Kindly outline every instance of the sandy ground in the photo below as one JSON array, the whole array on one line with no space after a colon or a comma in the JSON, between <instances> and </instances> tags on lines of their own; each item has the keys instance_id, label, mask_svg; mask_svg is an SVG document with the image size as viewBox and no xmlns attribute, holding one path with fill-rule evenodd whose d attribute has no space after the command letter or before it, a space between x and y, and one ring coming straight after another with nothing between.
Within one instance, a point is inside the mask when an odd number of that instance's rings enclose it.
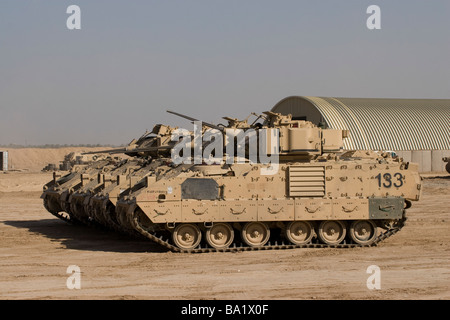
<instances>
[{"instance_id":1,"label":"sandy ground","mask_svg":"<svg viewBox=\"0 0 450 320\"><path fill-rule=\"evenodd\" d=\"M8 153L9 164L8 166L10 170L24 171L29 172L39 172L50 163L55 164L58 168L60 163L64 160L64 156L72 152L78 153L112 149L107 147L98 147L94 148L82 147L67 147L65 148L46 148L48 149L40 148L0 148L1 151L7 151Z\"/></svg>"},{"instance_id":2,"label":"sandy ground","mask_svg":"<svg viewBox=\"0 0 450 320\"><path fill-rule=\"evenodd\" d=\"M39 197L42 185L52 177L50 173L14 173L0 174L0 299L223 299L239 300L304 299L450 299L450 175L442 174L438 177L424 179L424 189L423 198L409 209L407 225L398 233L377 247L349 249L304 249L231 253L185 254L171 253L152 243L130 239L125 236L81 226L72 226L54 217L45 210ZM80 267L81 289L68 289L66 282L70 274L66 273L70 264ZM380 267L380 289L367 289L367 279L372 275L366 272L371 264Z\"/></svg>"}]
</instances>

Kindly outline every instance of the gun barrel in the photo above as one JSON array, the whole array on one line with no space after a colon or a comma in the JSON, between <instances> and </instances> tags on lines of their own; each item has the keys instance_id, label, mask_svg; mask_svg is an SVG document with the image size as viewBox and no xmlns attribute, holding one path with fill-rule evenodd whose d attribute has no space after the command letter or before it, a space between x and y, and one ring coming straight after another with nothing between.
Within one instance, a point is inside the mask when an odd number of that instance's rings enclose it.
<instances>
[{"instance_id":1,"label":"gun barrel","mask_svg":"<svg viewBox=\"0 0 450 320\"><path fill-rule=\"evenodd\" d=\"M201 121L203 125L204 125L211 128L216 129L223 132L224 130L224 128L216 125L205 122L201 120L199 120L195 118L178 113L173 111L167 110L167 112L173 114L191 121Z\"/></svg>"},{"instance_id":2,"label":"gun barrel","mask_svg":"<svg viewBox=\"0 0 450 320\"><path fill-rule=\"evenodd\" d=\"M181 114L170 110L167 110L167 112L178 116L186 119L192 121L201 121L192 117Z\"/></svg>"},{"instance_id":3,"label":"gun barrel","mask_svg":"<svg viewBox=\"0 0 450 320\"><path fill-rule=\"evenodd\" d=\"M122 153L126 151L126 149L122 148L118 149L116 149L104 150L98 151L84 152L80 154L85 155L96 154L103 153L107 153L111 154L116 153Z\"/></svg>"},{"instance_id":4,"label":"gun barrel","mask_svg":"<svg viewBox=\"0 0 450 320\"><path fill-rule=\"evenodd\" d=\"M128 150L127 153L147 152L162 150L169 150L173 148L174 147L166 145L164 146L155 147L143 148L139 148Z\"/></svg>"},{"instance_id":5,"label":"gun barrel","mask_svg":"<svg viewBox=\"0 0 450 320\"><path fill-rule=\"evenodd\" d=\"M157 147L140 148L130 149L124 149L126 148L119 149L115 149L98 151L94 151L90 152L82 153L82 155L89 154L107 153L111 154L122 153L129 153L148 152L162 150L167 150L173 148L170 146L161 146Z\"/></svg>"}]
</instances>

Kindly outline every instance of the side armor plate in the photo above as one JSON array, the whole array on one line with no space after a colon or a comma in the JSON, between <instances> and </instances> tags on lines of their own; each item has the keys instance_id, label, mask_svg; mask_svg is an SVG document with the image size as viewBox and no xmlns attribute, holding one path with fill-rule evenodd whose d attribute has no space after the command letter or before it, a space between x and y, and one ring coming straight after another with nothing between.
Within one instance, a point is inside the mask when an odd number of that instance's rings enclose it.
<instances>
[{"instance_id":1,"label":"side armor plate","mask_svg":"<svg viewBox=\"0 0 450 320\"><path fill-rule=\"evenodd\" d=\"M181 188L181 195L182 199L210 200L214 200L218 199L218 189L219 191L218 185L216 181L212 179L196 178L188 178L182 183Z\"/></svg>"},{"instance_id":2,"label":"side armor plate","mask_svg":"<svg viewBox=\"0 0 450 320\"><path fill-rule=\"evenodd\" d=\"M401 219L402 217L404 206L404 198L369 198L369 211L370 219Z\"/></svg>"}]
</instances>

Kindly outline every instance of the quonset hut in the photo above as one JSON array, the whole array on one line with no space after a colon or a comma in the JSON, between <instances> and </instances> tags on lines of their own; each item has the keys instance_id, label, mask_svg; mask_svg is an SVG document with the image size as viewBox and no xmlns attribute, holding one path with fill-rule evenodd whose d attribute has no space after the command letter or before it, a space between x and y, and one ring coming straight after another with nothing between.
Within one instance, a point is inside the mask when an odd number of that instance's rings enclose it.
<instances>
[{"instance_id":1,"label":"quonset hut","mask_svg":"<svg viewBox=\"0 0 450 320\"><path fill-rule=\"evenodd\" d=\"M443 157L450 157L450 99L393 99L371 98L343 98L300 96L290 96L280 101L272 108L273 112L292 115L293 119L311 121L317 125L321 123L333 129L349 129L349 136L344 143L344 150L367 150L394 151L406 161L419 163L419 172L440 172L445 171L445 164L442 160Z\"/></svg>"}]
</instances>

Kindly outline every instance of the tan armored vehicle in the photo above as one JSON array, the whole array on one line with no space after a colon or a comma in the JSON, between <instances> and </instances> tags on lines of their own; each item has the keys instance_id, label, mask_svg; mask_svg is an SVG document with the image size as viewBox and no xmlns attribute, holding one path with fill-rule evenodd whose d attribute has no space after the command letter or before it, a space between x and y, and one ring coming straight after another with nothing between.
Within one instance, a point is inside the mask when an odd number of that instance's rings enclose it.
<instances>
[{"instance_id":1,"label":"tan armored vehicle","mask_svg":"<svg viewBox=\"0 0 450 320\"><path fill-rule=\"evenodd\" d=\"M445 162L447 162L446 167L445 167L447 172L450 173L450 157L444 157L442 160Z\"/></svg>"},{"instance_id":2,"label":"tan armored vehicle","mask_svg":"<svg viewBox=\"0 0 450 320\"><path fill-rule=\"evenodd\" d=\"M69 171L73 166L77 165L88 164L92 162L97 160L97 156L91 155L85 155L80 152L70 152L69 154L65 155L63 162L62 160L59 166L59 170L65 171Z\"/></svg>"},{"instance_id":3,"label":"tan armored vehicle","mask_svg":"<svg viewBox=\"0 0 450 320\"><path fill-rule=\"evenodd\" d=\"M53 173L53 180L44 185L41 197L44 203L44 207L51 213L57 217L65 221L75 223L80 222L71 211L68 200L71 194L83 186L83 183L111 167L117 160L110 157L101 156L97 160L86 165L75 165L69 173L61 177L61 175L56 172Z\"/></svg>"},{"instance_id":4,"label":"tan armored vehicle","mask_svg":"<svg viewBox=\"0 0 450 320\"><path fill-rule=\"evenodd\" d=\"M96 221L89 210L89 202L91 198L110 184L115 184L116 182L117 176L126 176L147 164L145 160L141 159L126 159L117 163L112 163L103 167L96 173L88 175L84 174L80 176L81 183L79 188L73 191L69 196L67 200L70 211L76 219L86 224L88 224Z\"/></svg>"},{"instance_id":5,"label":"tan armored vehicle","mask_svg":"<svg viewBox=\"0 0 450 320\"><path fill-rule=\"evenodd\" d=\"M147 132L138 139L134 139L124 148L84 153L80 157L93 160L82 164L75 164L69 173L63 176L55 172L54 179L45 185L41 197L43 199L45 208L51 213L64 221L88 224L102 220L102 225L106 224L103 218L95 214L89 205L91 198L100 193L103 189L112 184L118 188L124 188L124 184L130 187L130 182L126 182L129 177L136 172L140 174L146 170L139 170L151 163L152 157L161 157L170 154L170 145L174 144L170 140L172 128L162 125L156 125L151 132ZM122 153L135 158L123 160L109 155ZM72 159L75 155L67 155Z\"/></svg>"},{"instance_id":6,"label":"tan armored vehicle","mask_svg":"<svg viewBox=\"0 0 450 320\"><path fill-rule=\"evenodd\" d=\"M394 234L402 228L406 219L405 210L411 206L411 202L419 200L421 189L421 181L416 164L406 163L401 159L390 154L370 151L342 151L343 140L349 133L344 130L322 129L306 121L292 120L290 116L285 116L271 112L266 112L251 123L226 117L230 125L220 127L207 124L202 129L202 134L212 127L219 131L223 139L202 140L200 151L212 150L211 144L216 146L214 157L222 156L220 164L207 164L208 157L193 163L197 146L191 141L184 144L184 153L192 155L180 163L172 152L171 163L152 172L118 198L115 211L123 224L173 251L192 252L273 249L304 247L338 247L371 246ZM245 145L230 151L229 145L237 145L236 134L240 130L245 133ZM273 157L272 161L251 161L255 148L258 152L258 160ZM259 118L265 121L256 123ZM225 152L220 155L220 148ZM218 143L223 143L218 149Z\"/></svg>"},{"instance_id":7,"label":"tan armored vehicle","mask_svg":"<svg viewBox=\"0 0 450 320\"><path fill-rule=\"evenodd\" d=\"M126 194L131 191L136 184L147 175L151 174L154 170L164 164L164 158L158 158L150 161L142 159L135 159L134 162L139 162L146 161L146 163L136 165L124 171L117 170L108 175L103 176L105 183L102 189L96 193L83 198L84 209L87 213L90 219L112 230L126 233L136 235L138 232L121 219L122 217L116 215L115 205L119 196Z\"/></svg>"},{"instance_id":8,"label":"tan armored vehicle","mask_svg":"<svg viewBox=\"0 0 450 320\"><path fill-rule=\"evenodd\" d=\"M64 156L64 160L58 165L50 163L41 170L44 171L69 171L76 165L85 165L97 160L97 156L95 155L85 155L80 152L70 152Z\"/></svg>"}]
</instances>

